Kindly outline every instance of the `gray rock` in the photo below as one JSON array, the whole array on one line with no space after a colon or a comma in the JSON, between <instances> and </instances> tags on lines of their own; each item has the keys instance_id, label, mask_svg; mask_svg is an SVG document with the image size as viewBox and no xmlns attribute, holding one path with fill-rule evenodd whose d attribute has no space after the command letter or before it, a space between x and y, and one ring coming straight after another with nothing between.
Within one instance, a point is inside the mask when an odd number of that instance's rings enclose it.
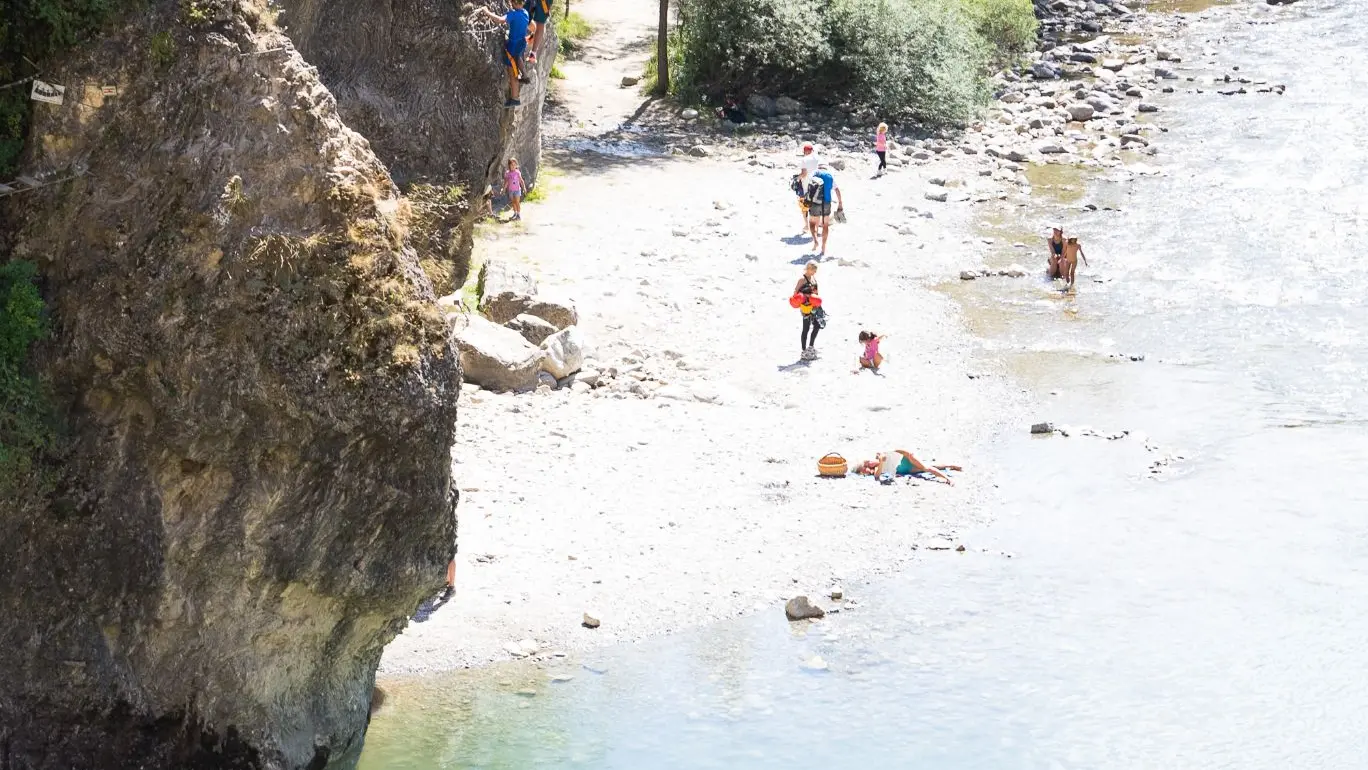
<instances>
[{"instance_id":1,"label":"gray rock","mask_svg":"<svg viewBox=\"0 0 1368 770\"><path fill-rule=\"evenodd\" d=\"M1068 106L1067 109L1071 120L1080 122L1087 121L1093 118L1096 109L1090 104L1084 103L1076 103Z\"/></svg>"},{"instance_id":2,"label":"gray rock","mask_svg":"<svg viewBox=\"0 0 1368 770\"><path fill-rule=\"evenodd\" d=\"M832 589L829 595L831 600L838 601L843 599L843 590L838 587Z\"/></svg>"},{"instance_id":3,"label":"gray rock","mask_svg":"<svg viewBox=\"0 0 1368 770\"><path fill-rule=\"evenodd\" d=\"M680 117L686 121L691 121L696 119L700 116L698 110L691 108L686 108L680 113Z\"/></svg>"},{"instance_id":4,"label":"gray rock","mask_svg":"<svg viewBox=\"0 0 1368 770\"><path fill-rule=\"evenodd\" d=\"M540 346L545 339L558 331L555 326L543 319L529 314L523 313L510 320L504 326L517 332L532 345Z\"/></svg>"},{"instance_id":5,"label":"gray rock","mask_svg":"<svg viewBox=\"0 0 1368 770\"><path fill-rule=\"evenodd\" d=\"M465 379L491 391L526 391L534 389L538 384L538 376L546 355L543 350L530 344L518 332L490 322L480 315L473 314L462 319L465 327L456 332L455 338Z\"/></svg>"},{"instance_id":6,"label":"gray rock","mask_svg":"<svg viewBox=\"0 0 1368 770\"><path fill-rule=\"evenodd\" d=\"M1036 80L1056 79L1061 76L1059 68L1051 63L1041 61L1032 65L1032 75Z\"/></svg>"},{"instance_id":7,"label":"gray rock","mask_svg":"<svg viewBox=\"0 0 1368 770\"><path fill-rule=\"evenodd\" d=\"M832 169L840 171L846 170L846 163L844 159L838 159L830 160L829 164Z\"/></svg>"},{"instance_id":8,"label":"gray rock","mask_svg":"<svg viewBox=\"0 0 1368 770\"><path fill-rule=\"evenodd\" d=\"M1066 148L1057 144L1046 144L1039 147L1038 150L1041 154L1064 154L1068 152Z\"/></svg>"},{"instance_id":9,"label":"gray rock","mask_svg":"<svg viewBox=\"0 0 1368 770\"><path fill-rule=\"evenodd\" d=\"M567 298L559 298L550 296L540 295L530 299L521 313L539 318L551 324L558 331L577 324L579 319L576 307L573 301Z\"/></svg>"},{"instance_id":10,"label":"gray rock","mask_svg":"<svg viewBox=\"0 0 1368 770\"><path fill-rule=\"evenodd\" d=\"M624 76L621 80L621 87L626 88L636 86L640 82L640 78L632 76Z\"/></svg>"},{"instance_id":11,"label":"gray rock","mask_svg":"<svg viewBox=\"0 0 1368 770\"><path fill-rule=\"evenodd\" d=\"M584 353L582 336L576 326L571 326L550 336L540 345L545 354L542 363L542 368L558 380L579 371L584 366Z\"/></svg>"},{"instance_id":12,"label":"gray rock","mask_svg":"<svg viewBox=\"0 0 1368 770\"><path fill-rule=\"evenodd\" d=\"M523 312L538 290L537 283L529 273L504 262L495 260L484 263L481 267L477 284L478 310L496 324L504 324Z\"/></svg>"},{"instance_id":13,"label":"gray rock","mask_svg":"<svg viewBox=\"0 0 1368 770\"><path fill-rule=\"evenodd\" d=\"M1178 79L1179 76L1172 70L1164 67L1154 67L1154 73L1155 77L1161 79Z\"/></svg>"},{"instance_id":14,"label":"gray rock","mask_svg":"<svg viewBox=\"0 0 1368 770\"><path fill-rule=\"evenodd\" d=\"M1136 134L1123 134L1120 139L1122 147L1132 144L1138 144L1142 146L1148 146L1148 141L1142 137Z\"/></svg>"},{"instance_id":15,"label":"gray rock","mask_svg":"<svg viewBox=\"0 0 1368 770\"><path fill-rule=\"evenodd\" d=\"M1044 422L1031 425L1030 433L1034 435L1045 434L1049 434L1054 432L1054 426L1048 422Z\"/></svg>"},{"instance_id":16,"label":"gray rock","mask_svg":"<svg viewBox=\"0 0 1368 770\"><path fill-rule=\"evenodd\" d=\"M959 275L960 279L963 281L968 281L975 280L979 277L979 273L977 271L969 270L962 270Z\"/></svg>"},{"instance_id":17,"label":"gray rock","mask_svg":"<svg viewBox=\"0 0 1368 770\"><path fill-rule=\"evenodd\" d=\"M924 195L925 199L937 202L947 202L949 198L949 191L943 188L933 188L925 190Z\"/></svg>"},{"instance_id":18,"label":"gray rock","mask_svg":"<svg viewBox=\"0 0 1368 770\"><path fill-rule=\"evenodd\" d=\"M1158 112L1160 108L1155 104L1147 102L1140 102L1137 108L1139 112L1146 113L1151 113Z\"/></svg>"},{"instance_id":19,"label":"gray rock","mask_svg":"<svg viewBox=\"0 0 1368 770\"><path fill-rule=\"evenodd\" d=\"M707 147L703 145L694 145L687 150L687 154L694 157L707 157L712 154L711 150Z\"/></svg>"},{"instance_id":20,"label":"gray rock","mask_svg":"<svg viewBox=\"0 0 1368 770\"><path fill-rule=\"evenodd\" d=\"M1069 55L1069 60L1074 62L1090 64L1098 64L1098 58L1093 54L1083 51L1075 51Z\"/></svg>"},{"instance_id":21,"label":"gray rock","mask_svg":"<svg viewBox=\"0 0 1368 770\"><path fill-rule=\"evenodd\" d=\"M1008 152L1005 157L1009 161L1020 163L1025 162L1029 160L1029 156L1021 151L1015 149Z\"/></svg>"},{"instance_id":22,"label":"gray rock","mask_svg":"<svg viewBox=\"0 0 1368 770\"><path fill-rule=\"evenodd\" d=\"M785 612L789 621L796 621L824 617L826 613L822 608L810 604L807 596L799 596L789 599L785 606Z\"/></svg>"},{"instance_id":23,"label":"gray rock","mask_svg":"<svg viewBox=\"0 0 1368 770\"><path fill-rule=\"evenodd\" d=\"M1158 60L1165 61L1180 62L1182 58L1167 49L1161 47L1156 50L1156 56Z\"/></svg>"},{"instance_id":24,"label":"gray rock","mask_svg":"<svg viewBox=\"0 0 1368 770\"><path fill-rule=\"evenodd\" d=\"M1103 68L1114 72L1122 69L1126 64L1125 60L1112 58L1102 59L1101 65Z\"/></svg>"},{"instance_id":25,"label":"gray rock","mask_svg":"<svg viewBox=\"0 0 1368 770\"><path fill-rule=\"evenodd\" d=\"M783 115L791 115L800 112L802 108L800 103L796 100L786 96L780 96L775 101L775 109L778 114Z\"/></svg>"},{"instance_id":26,"label":"gray rock","mask_svg":"<svg viewBox=\"0 0 1368 770\"><path fill-rule=\"evenodd\" d=\"M584 612L582 622L582 626L589 629L598 629L601 624L600 620Z\"/></svg>"},{"instance_id":27,"label":"gray rock","mask_svg":"<svg viewBox=\"0 0 1368 770\"><path fill-rule=\"evenodd\" d=\"M771 118L778 114L776 100L760 94L752 94L746 99L745 107L748 114L753 117L760 118Z\"/></svg>"}]
</instances>

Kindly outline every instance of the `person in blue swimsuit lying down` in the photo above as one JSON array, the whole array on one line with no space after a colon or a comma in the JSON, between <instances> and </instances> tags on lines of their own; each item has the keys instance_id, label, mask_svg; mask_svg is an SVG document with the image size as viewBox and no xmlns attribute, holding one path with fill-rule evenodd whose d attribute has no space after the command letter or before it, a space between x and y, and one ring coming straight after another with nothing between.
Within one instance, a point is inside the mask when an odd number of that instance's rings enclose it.
<instances>
[{"instance_id":1,"label":"person in blue swimsuit lying down","mask_svg":"<svg viewBox=\"0 0 1368 770\"><path fill-rule=\"evenodd\" d=\"M953 486L953 482L943 471L963 472L959 465L932 464L928 465L923 463L907 450L896 449L889 452L876 453L875 459L862 462L855 469L856 474L876 476L890 480L895 476L913 476L922 477L933 476L944 480L948 485Z\"/></svg>"}]
</instances>

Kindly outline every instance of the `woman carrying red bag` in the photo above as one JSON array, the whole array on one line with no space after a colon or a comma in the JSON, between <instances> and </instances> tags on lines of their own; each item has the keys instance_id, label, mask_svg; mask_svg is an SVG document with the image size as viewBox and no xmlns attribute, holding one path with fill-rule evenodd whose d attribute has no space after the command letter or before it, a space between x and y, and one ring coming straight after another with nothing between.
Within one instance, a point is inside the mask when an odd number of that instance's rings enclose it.
<instances>
[{"instance_id":1,"label":"woman carrying red bag","mask_svg":"<svg viewBox=\"0 0 1368 770\"><path fill-rule=\"evenodd\" d=\"M818 333L825 325L825 311L821 310L821 300L815 276L819 265L814 261L809 261L806 265L804 273L795 286L794 294L790 299L791 306L799 309L802 316L802 329L800 339L800 360L808 361L818 359L815 343Z\"/></svg>"}]
</instances>

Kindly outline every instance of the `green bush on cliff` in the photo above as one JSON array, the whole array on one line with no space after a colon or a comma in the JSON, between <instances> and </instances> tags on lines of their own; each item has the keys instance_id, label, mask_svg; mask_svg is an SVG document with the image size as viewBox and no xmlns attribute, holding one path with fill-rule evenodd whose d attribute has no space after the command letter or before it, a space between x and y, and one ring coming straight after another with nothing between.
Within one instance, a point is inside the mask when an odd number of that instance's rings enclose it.
<instances>
[{"instance_id":1,"label":"green bush on cliff","mask_svg":"<svg viewBox=\"0 0 1368 770\"><path fill-rule=\"evenodd\" d=\"M45 334L44 304L35 284L36 271L32 263L16 260L0 265L0 496L10 496L33 475L34 464L39 455L52 447L53 435L50 424L48 403L40 383L26 370L30 346Z\"/></svg>"},{"instance_id":2,"label":"green bush on cliff","mask_svg":"<svg viewBox=\"0 0 1368 770\"><path fill-rule=\"evenodd\" d=\"M848 103L871 107L888 117L910 117L932 124L964 123L987 97L986 80L994 65L1002 65L1034 47L1037 25L1030 0L679 0L677 33L680 61L672 61L672 92L685 97L707 96L715 101L728 94L742 97L751 93L793 96L810 103Z\"/></svg>"}]
</instances>

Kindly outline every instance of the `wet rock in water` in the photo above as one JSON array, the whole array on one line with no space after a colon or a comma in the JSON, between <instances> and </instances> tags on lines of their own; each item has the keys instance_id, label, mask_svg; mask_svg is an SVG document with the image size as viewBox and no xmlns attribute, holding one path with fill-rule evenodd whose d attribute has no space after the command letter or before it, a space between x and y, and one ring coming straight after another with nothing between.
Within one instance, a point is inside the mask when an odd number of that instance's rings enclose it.
<instances>
[{"instance_id":1,"label":"wet rock in water","mask_svg":"<svg viewBox=\"0 0 1368 770\"><path fill-rule=\"evenodd\" d=\"M524 391L534 389L538 383L538 374L546 355L544 351L532 345L517 332L491 322L475 313L457 320L465 325L456 332L455 338L465 379L493 391Z\"/></svg>"},{"instance_id":2,"label":"wet rock in water","mask_svg":"<svg viewBox=\"0 0 1368 770\"><path fill-rule=\"evenodd\" d=\"M584 612L582 622L582 627L589 629L598 629L601 624L600 620Z\"/></svg>"},{"instance_id":3,"label":"wet rock in water","mask_svg":"<svg viewBox=\"0 0 1368 770\"><path fill-rule=\"evenodd\" d=\"M1160 108L1153 103L1141 101L1137 107L1138 111L1144 113L1151 113L1158 112Z\"/></svg>"},{"instance_id":4,"label":"wet rock in water","mask_svg":"<svg viewBox=\"0 0 1368 770\"><path fill-rule=\"evenodd\" d=\"M1046 144L1040 146L1037 151L1043 154L1048 155L1055 154L1064 154L1068 152L1068 149L1058 144Z\"/></svg>"},{"instance_id":5,"label":"wet rock in water","mask_svg":"<svg viewBox=\"0 0 1368 770\"><path fill-rule=\"evenodd\" d=\"M1159 79L1178 79L1179 76L1172 70L1164 67L1154 67L1154 76Z\"/></svg>"},{"instance_id":6,"label":"wet rock in water","mask_svg":"<svg viewBox=\"0 0 1368 770\"><path fill-rule=\"evenodd\" d=\"M801 667L807 671L820 672L829 670L829 665L822 657L814 655L803 662Z\"/></svg>"},{"instance_id":7,"label":"wet rock in water","mask_svg":"<svg viewBox=\"0 0 1368 770\"><path fill-rule=\"evenodd\" d=\"M1138 144L1142 146L1148 146L1148 141L1139 135L1133 134L1123 134L1120 138L1122 147L1125 147L1131 144Z\"/></svg>"},{"instance_id":8,"label":"wet rock in water","mask_svg":"<svg viewBox=\"0 0 1368 770\"><path fill-rule=\"evenodd\" d=\"M1031 435L1049 434L1054 432L1054 427L1052 423L1048 422L1043 422L1041 423L1033 424L1030 429Z\"/></svg>"},{"instance_id":9,"label":"wet rock in water","mask_svg":"<svg viewBox=\"0 0 1368 770\"><path fill-rule=\"evenodd\" d=\"M1156 58L1161 61L1181 62L1181 58L1170 50L1159 46L1156 51Z\"/></svg>"},{"instance_id":10,"label":"wet rock in water","mask_svg":"<svg viewBox=\"0 0 1368 770\"><path fill-rule=\"evenodd\" d=\"M1048 62L1041 61L1032 65L1032 75L1036 80L1057 79L1062 75L1060 69L1056 66Z\"/></svg>"},{"instance_id":11,"label":"wet rock in water","mask_svg":"<svg viewBox=\"0 0 1368 770\"><path fill-rule=\"evenodd\" d=\"M711 150L707 147L703 145L694 145L687 150L687 154L694 157L707 157L712 154Z\"/></svg>"},{"instance_id":12,"label":"wet rock in water","mask_svg":"<svg viewBox=\"0 0 1368 770\"><path fill-rule=\"evenodd\" d=\"M531 344L540 346L543 341L557 331L556 327L543 319L525 313L517 316L505 324L506 327L518 333Z\"/></svg>"},{"instance_id":13,"label":"wet rock in water","mask_svg":"<svg viewBox=\"0 0 1368 770\"><path fill-rule=\"evenodd\" d=\"M571 326L550 336L543 342L541 347L545 354L541 367L556 379L564 378L580 370L584 364L584 353L582 336L577 326Z\"/></svg>"},{"instance_id":14,"label":"wet rock in water","mask_svg":"<svg viewBox=\"0 0 1368 770\"><path fill-rule=\"evenodd\" d=\"M624 76L621 80L621 87L626 88L636 86L640 81L639 77L631 76Z\"/></svg>"},{"instance_id":15,"label":"wet rock in water","mask_svg":"<svg viewBox=\"0 0 1368 770\"><path fill-rule=\"evenodd\" d=\"M790 599L785 606L785 612L789 621L796 621L821 618L825 616L825 611L821 608L811 604L806 596L798 596Z\"/></svg>"},{"instance_id":16,"label":"wet rock in water","mask_svg":"<svg viewBox=\"0 0 1368 770\"><path fill-rule=\"evenodd\" d=\"M1092 104L1084 103L1076 103L1068 106L1067 111L1071 120L1081 122L1090 120L1094 117L1095 109Z\"/></svg>"}]
</instances>

